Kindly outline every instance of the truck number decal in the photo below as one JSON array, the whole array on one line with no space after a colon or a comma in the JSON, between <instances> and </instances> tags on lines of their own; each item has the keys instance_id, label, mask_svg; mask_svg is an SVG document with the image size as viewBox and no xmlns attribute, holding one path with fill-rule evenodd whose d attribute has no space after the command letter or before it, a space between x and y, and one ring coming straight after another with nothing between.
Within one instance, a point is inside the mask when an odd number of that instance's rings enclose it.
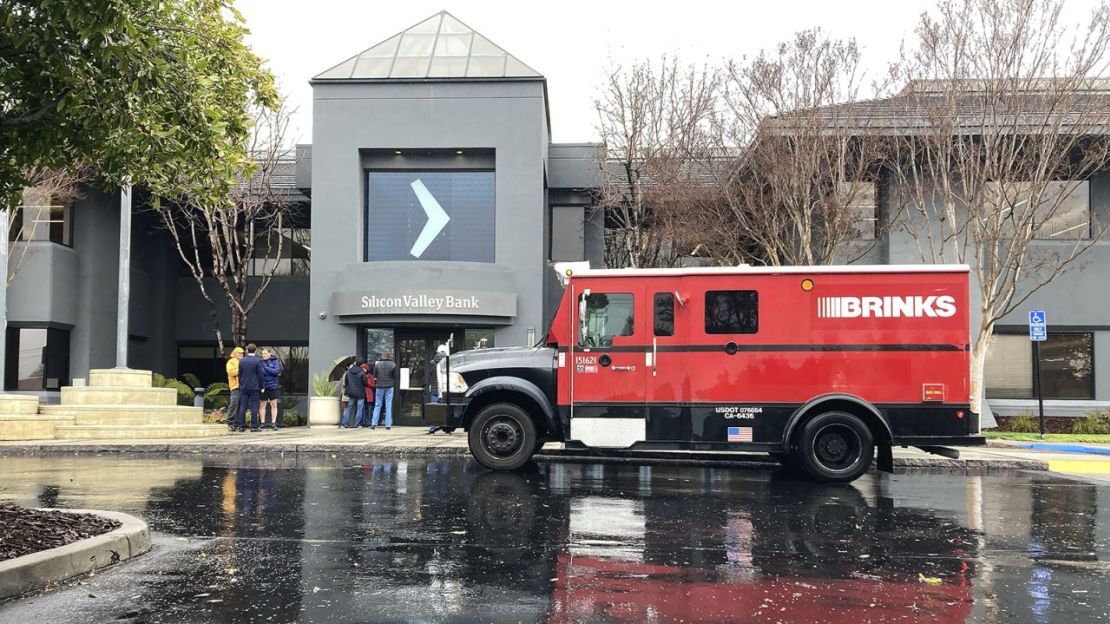
<instances>
[{"instance_id":1,"label":"truck number decal","mask_svg":"<svg viewBox=\"0 0 1110 624\"><path fill-rule=\"evenodd\" d=\"M750 420L755 419L756 415L763 413L763 408L756 406L717 406L714 413L721 414L725 419L744 420Z\"/></svg>"},{"instance_id":2,"label":"truck number decal","mask_svg":"<svg viewBox=\"0 0 1110 624\"><path fill-rule=\"evenodd\" d=\"M580 355L575 357L575 368L577 373L584 374L595 374L599 372L598 359L596 356L586 356Z\"/></svg>"}]
</instances>

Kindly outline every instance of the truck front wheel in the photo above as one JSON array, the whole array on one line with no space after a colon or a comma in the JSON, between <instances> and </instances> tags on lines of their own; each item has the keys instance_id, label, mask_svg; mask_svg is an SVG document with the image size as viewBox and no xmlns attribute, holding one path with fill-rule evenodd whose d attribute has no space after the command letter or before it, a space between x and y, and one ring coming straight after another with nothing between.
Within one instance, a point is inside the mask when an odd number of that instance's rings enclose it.
<instances>
[{"instance_id":1,"label":"truck front wheel","mask_svg":"<svg viewBox=\"0 0 1110 624\"><path fill-rule=\"evenodd\" d=\"M806 422L802 429L795 452L797 465L813 478L821 482L846 483L854 480L868 471L874 454L874 443L872 434L867 426L861 419L847 412L832 411L818 415Z\"/></svg>"},{"instance_id":2,"label":"truck front wheel","mask_svg":"<svg viewBox=\"0 0 1110 624\"><path fill-rule=\"evenodd\" d=\"M471 452L480 464L492 470L515 470L529 461L535 452L538 438L536 428L530 416L518 406L508 403L495 403L483 408L475 418L469 429L468 441Z\"/></svg>"}]
</instances>

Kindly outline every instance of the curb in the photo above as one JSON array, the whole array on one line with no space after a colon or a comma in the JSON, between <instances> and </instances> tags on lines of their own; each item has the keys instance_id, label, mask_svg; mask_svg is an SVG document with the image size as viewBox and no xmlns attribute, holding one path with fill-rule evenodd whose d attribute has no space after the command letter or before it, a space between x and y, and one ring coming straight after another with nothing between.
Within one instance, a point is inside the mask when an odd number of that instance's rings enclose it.
<instances>
[{"instance_id":1,"label":"curb","mask_svg":"<svg viewBox=\"0 0 1110 624\"><path fill-rule=\"evenodd\" d=\"M198 444L76 444L72 445L17 445L0 446L0 456L128 454L179 456L242 456L340 454L376 455L392 457L448 457L469 456L469 449L464 446L405 446L338 444L213 445ZM569 463L581 462L600 463L637 463L647 465L675 465L720 467L777 466L776 462L761 454L731 455L704 453L695 456L677 457L668 453L644 451L633 456L578 449L545 449L536 454L537 459ZM1020 470L1048 470L1048 462L1034 459L952 459L941 457L894 457L894 467L905 469L940 469L981 473Z\"/></svg>"},{"instance_id":2,"label":"curb","mask_svg":"<svg viewBox=\"0 0 1110 624\"><path fill-rule=\"evenodd\" d=\"M62 546L0 562L0 600L28 592L42 589L59 582L89 573L142 554L152 549L147 523L137 517L119 512L79 509L50 509L56 511L91 514L119 521L122 525L113 531Z\"/></svg>"}]
</instances>

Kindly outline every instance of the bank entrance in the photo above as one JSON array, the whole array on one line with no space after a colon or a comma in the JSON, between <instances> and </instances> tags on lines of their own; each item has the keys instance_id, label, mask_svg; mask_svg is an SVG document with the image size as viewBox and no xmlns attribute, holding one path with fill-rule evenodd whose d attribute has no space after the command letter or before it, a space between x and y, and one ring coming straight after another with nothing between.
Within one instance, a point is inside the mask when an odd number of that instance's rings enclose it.
<instances>
[{"instance_id":1,"label":"bank entrance","mask_svg":"<svg viewBox=\"0 0 1110 624\"><path fill-rule=\"evenodd\" d=\"M439 345L446 344L453 335L455 345L451 352L479 348L493 347L494 332L492 328L437 326L403 327L381 327L365 326L360 329L360 347L358 353L373 365L386 350L391 351L398 370L398 377L393 400L394 424L401 426L419 426L424 424L423 407L429 399L429 384L435 372L431 362Z\"/></svg>"}]
</instances>

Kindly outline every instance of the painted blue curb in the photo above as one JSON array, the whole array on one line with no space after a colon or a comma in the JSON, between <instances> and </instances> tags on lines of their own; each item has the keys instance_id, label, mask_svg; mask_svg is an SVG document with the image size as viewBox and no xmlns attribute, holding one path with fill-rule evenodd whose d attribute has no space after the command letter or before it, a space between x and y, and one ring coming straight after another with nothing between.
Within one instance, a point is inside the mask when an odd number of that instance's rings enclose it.
<instances>
[{"instance_id":1,"label":"painted blue curb","mask_svg":"<svg viewBox=\"0 0 1110 624\"><path fill-rule=\"evenodd\" d=\"M1012 445L1017 447L1035 450L1060 452L1081 454L1110 455L1110 448L1092 447L1077 445L1043 443L1022 443Z\"/></svg>"}]
</instances>

